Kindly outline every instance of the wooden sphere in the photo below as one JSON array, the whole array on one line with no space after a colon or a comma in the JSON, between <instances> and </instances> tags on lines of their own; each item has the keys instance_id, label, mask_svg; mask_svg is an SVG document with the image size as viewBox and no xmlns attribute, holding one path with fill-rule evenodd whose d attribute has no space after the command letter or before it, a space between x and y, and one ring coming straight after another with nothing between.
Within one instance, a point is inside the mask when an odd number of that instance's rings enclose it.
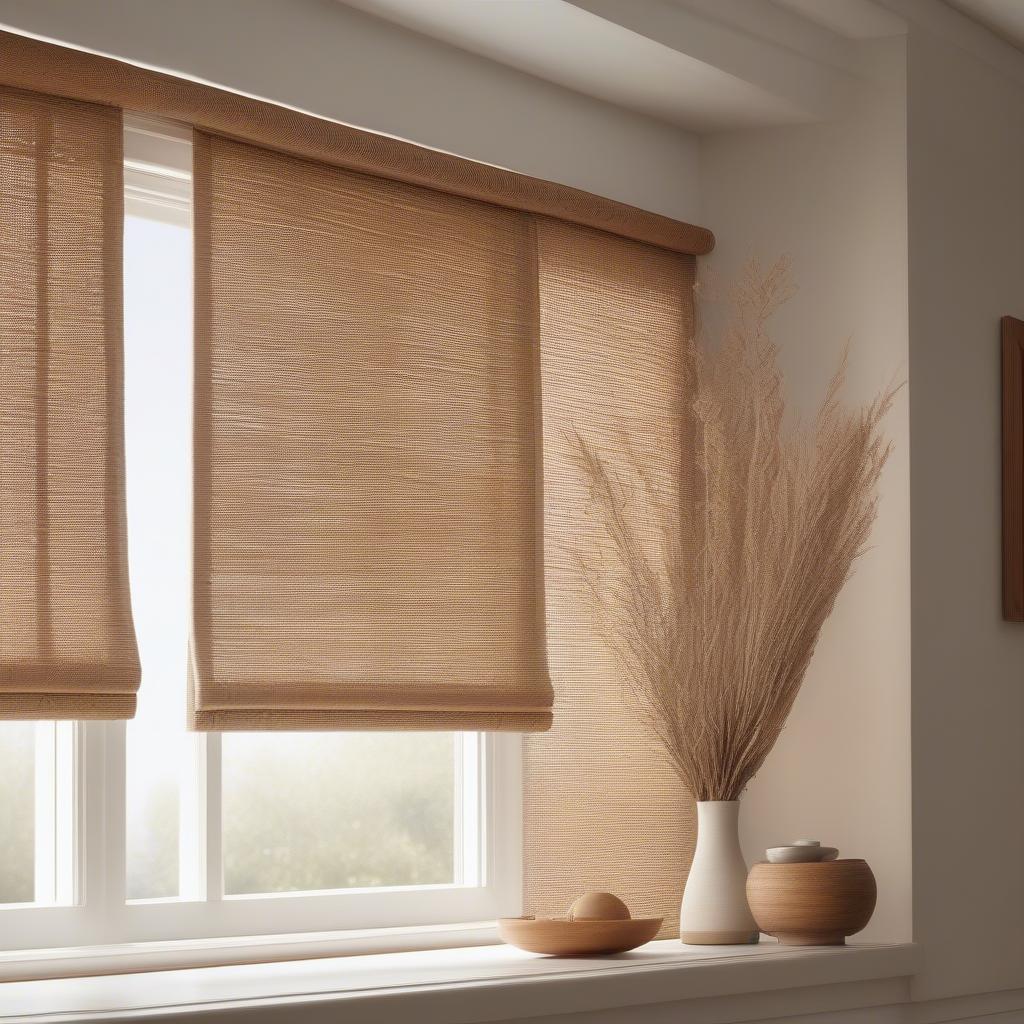
<instances>
[{"instance_id":1,"label":"wooden sphere","mask_svg":"<svg viewBox=\"0 0 1024 1024\"><path fill-rule=\"evenodd\" d=\"M871 918L877 899L876 881L867 862L859 859L843 859L829 862L787 863L758 863L751 869L747 882L747 896L750 909L760 930L779 939L779 943L791 945L843 945L846 937L862 930Z\"/></svg>"},{"instance_id":2,"label":"wooden sphere","mask_svg":"<svg viewBox=\"0 0 1024 1024\"><path fill-rule=\"evenodd\" d=\"M570 907L567 916L569 921L596 920L625 920L631 917L629 909L622 900L610 893L604 892L588 892L578 898Z\"/></svg>"}]
</instances>

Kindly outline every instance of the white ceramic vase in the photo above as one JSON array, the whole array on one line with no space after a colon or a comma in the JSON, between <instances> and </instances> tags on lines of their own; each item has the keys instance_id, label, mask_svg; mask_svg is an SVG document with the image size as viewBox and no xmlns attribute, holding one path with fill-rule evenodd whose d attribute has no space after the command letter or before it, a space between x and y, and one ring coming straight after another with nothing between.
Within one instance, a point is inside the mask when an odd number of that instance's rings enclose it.
<instances>
[{"instance_id":1,"label":"white ceramic vase","mask_svg":"<svg viewBox=\"0 0 1024 1024\"><path fill-rule=\"evenodd\" d=\"M724 945L756 943L759 939L759 931L749 908L746 896L747 867L742 854L739 839L739 801L706 801L697 803L698 831L696 848L683 896L680 920L680 938L683 943L706 945Z\"/></svg>"}]
</instances>

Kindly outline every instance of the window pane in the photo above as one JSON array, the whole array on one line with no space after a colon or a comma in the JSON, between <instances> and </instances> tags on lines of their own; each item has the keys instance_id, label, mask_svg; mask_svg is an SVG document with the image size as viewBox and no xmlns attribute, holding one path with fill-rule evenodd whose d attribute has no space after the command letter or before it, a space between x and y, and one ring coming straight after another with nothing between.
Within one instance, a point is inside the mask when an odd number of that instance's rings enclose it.
<instances>
[{"instance_id":1,"label":"window pane","mask_svg":"<svg viewBox=\"0 0 1024 1024\"><path fill-rule=\"evenodd\" d=\"M331 889L453 883L455 874L454 860L456 753L460 746L452 733L360 733L230 733L223 736L223 834L226 895Z\"/></svg>"},{"instance_id":2,"label":"window pane","mask_svg":"<svg viewBox=\"0 0 1024 1024\"><path fill-rule=\"evenodd\" d=\"M125 374L126 475L132 607L143 667L137 717L127 724L126 886L129 900L179 896L179 831L182 786L191 766L194 740L185 729L190 550L191 270L191 232L186 228L129 215L125 220Z\"/></svg>"},{"instance_id":3,"label":"window pane","mask_svg":"<svg viewBox=\"0 0 1024 1024\"><path fill-rule=\"evenodd\" d=\"M35 898L34 872L35 758L35 724L30 722L1 722L0 727L0 904L30 902Z\"/></svg>"}]
</instances>

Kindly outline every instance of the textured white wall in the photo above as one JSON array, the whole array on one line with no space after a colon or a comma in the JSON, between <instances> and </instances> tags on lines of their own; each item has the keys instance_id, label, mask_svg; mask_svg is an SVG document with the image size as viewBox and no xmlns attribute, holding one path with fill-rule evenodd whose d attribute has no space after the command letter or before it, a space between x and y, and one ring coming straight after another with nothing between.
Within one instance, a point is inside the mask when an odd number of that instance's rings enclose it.
<instances>
[{"instance_id":1,"label":"textured white wall","mask_svg":"<svg viewBox=\"0 0 1024 1024\"><path fill-rule=\"evenodd\" d=\"M179 72L376 131L570 185L685 220L696 217L696 142L682 130L579 94L424 37L329 0L92 0L0 0L0 24L153 66Z\"/></svg>"},{"instance_id":2,"label":"textured white wall","mask_svg":"<svg viewBox=\"0 0 1024 1024\"><path fill-rule=\"evenodd\" d=\"M910 327L913 537L913 796L915 936L927 953L916 993L920 998L1024 987L1024 627L1001 620L1000 315L1024 316L1024 89L1021 82L922 25L913 25L909 41Z\"/></svg>"},{"instance_id":3,"label":"textured white wall","mask_svg":"<svg viewBox=\"0 0 1024 1024\"><path fill-rule=\"evenodd\" d=\"M842 118L815 125L738 132L708 138L702 145L702 220L715 230L719 244L707 263L726 283L750 255L770 260L785 252L792 256L798 293L773 321L773 337L781 346L789 401L805 418L812 413L846 339L852 339L848 398L865 401L907 368L907 271L905 53L902 38L865 46L866 77L856 99ZM909 445L907 396L904 392L886 425L896 447L883 479L881 510L869 550L826 625L803 688L781 739L744 798L742 829L747 860L763 858L763 848L807 836L839 847L841 856L866 857L879 879L879 904L863 940L904 941L911 935Z\"/></svg>"}]
</instances>

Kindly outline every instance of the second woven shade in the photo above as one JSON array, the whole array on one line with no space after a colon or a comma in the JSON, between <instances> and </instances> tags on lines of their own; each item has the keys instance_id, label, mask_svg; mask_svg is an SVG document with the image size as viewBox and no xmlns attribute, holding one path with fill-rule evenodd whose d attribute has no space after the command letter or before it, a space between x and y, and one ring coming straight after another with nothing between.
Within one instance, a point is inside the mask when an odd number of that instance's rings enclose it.
<instances>
[{"instance_id":1,"label":"second woven shade","mask_svg":"<svg viewBox=\"0 0 1024 1024\"><path fill-rule=\"evenodd\" d=\"M380 729L537 730L549 727L552 696L546 661L540 521L539 399L533 224L525 214L196 132L195 141L196 310L194 624L191 683L193 724L200 729Z\"/></svg>"}]
</instances>

